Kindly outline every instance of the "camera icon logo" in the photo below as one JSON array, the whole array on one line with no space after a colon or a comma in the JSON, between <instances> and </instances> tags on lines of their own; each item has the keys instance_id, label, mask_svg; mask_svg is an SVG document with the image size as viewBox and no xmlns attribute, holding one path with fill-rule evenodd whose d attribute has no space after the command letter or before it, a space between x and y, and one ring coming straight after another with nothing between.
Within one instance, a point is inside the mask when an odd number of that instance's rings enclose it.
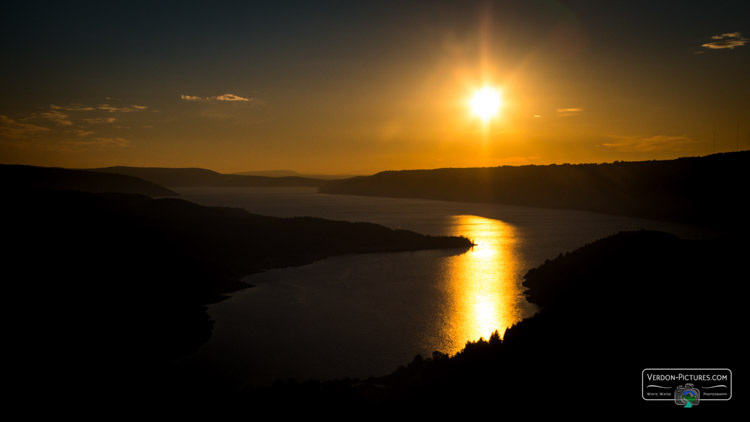
<instances>
[{"instance_id":1,"label":"camera icon logo","mask_svg":"<svg viewBox=\"0 0 750 422\"><path fill-rule=\"evenodd\" d=\"M675 403L686 408L690 408L700 403L700 393L699 389L695 388L692 383L687 383L683 386L679 386L675 389L674 396Z\"/></svg>"}]
</instances>

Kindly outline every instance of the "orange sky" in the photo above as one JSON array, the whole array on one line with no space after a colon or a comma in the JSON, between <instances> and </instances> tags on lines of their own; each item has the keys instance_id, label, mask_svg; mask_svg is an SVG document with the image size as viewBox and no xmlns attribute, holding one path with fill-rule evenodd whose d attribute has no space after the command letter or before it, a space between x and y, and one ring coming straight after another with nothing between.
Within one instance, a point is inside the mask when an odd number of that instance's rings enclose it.
<instances>
[{"instance_id":1,"label":"orange sky","mask_svg":"<svg viewBox=\"0 0 750 422\"><path fill-rule=\"evenodd\" d=\"M116 165L207 168L223 172L286 169L315 173L365 174L387 169L455 167L661 159L750 148L750 53L747 2L623 2L453 2L378 2L299 4L260 7L245 5L179 6L130 2L80 10L51 3L13 6L3 18L2 54L10 65L0 71L0 162L84 168ZM503 92L503 106L497 116L485 123L469 112L468 99L486 83Z\"/></svg>"}]
</instances>

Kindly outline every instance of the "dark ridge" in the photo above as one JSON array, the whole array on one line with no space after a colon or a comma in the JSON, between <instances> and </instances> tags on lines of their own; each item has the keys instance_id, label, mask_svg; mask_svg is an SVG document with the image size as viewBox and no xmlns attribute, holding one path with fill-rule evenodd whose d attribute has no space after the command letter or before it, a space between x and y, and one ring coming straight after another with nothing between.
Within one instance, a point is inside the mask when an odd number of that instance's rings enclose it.
<instances>
[{"instance_id":1,"label":"dark ridge","mask_svg":"<svg viewBox=\"0 0 750 422\"><path fill-rule=\"evenodd\" d=\"M91 169L91 171L113 174L121 174L138 177L161 185L173 187L318 187L328 182L327 180L302 177L272 177L231 174L222 174L214 171L198 168L169 168L129 167L119 166L105 168Z\"/></svg>"},{"instance_id":2,"label":"dark ridge","mask_svg":"<svg viewBox=\"0 0 750 422\"><path fill-rule=\"evenodd\" d=\"M214 186L221 183L227 179L226 175L218 173L214 171L200 168L173 168L141 167L114 166L116 167L88 169L92 171L111 174L122 174L141 178L161 185L174 187L197 186L195 187L210 186Z\"/></svg>"},{"instance_id":3,"label":"dark ridge","mask_svg":"<svg viewBox=\"0 0 750 422\"><path fill-rule=\"evenodd\" d=\"M557 414L601 415L603 411L626 415L668 413L684 410L672 402L647 402L641 399L641 371L646 368L730 368L737 374L747 353L741 333L746 318L738 291L747 278L745 237L706 241L686 241L664 233L641 231L620 233L559 256L528 272L525 283L530 298L544 306L541 312L506 331L502 340L496 332L490 339L471 342L458 354L451 356L435 351L430 358L419 356L387 376L327 381L280 380L271 389L257 389L246 392L243 404L281 406L289 404L338 407L344 404L361 409L411 409L427 412L464 409L468 406L495 403L505 410L531 411L541 405ZM742 402L734 399L729 402L701 402L701 411L717 415L737 411Z\"/></svg>"},{"instance_id":4,"label":"dark ridge","mask_svg":"<svg viewBox=\"0 0 750 422\"><path fill-rule=\"evenodd\" d=\"M25 189L61 189L95 193L104 193L111 192L140 194L155 197L179 196L177 193L157 184L133 176L117 174L108 174L92 171L20 165L0 165L0 185L4 190Z\"/></svg>"},{"instance_id":5,"label":"dark ridge","mask_svg":"<svg viewBox=\"0 0 750 422\"><path fill-rule=\"evenodd\" d=\"M242 209L205 207L177 199L155 199L133 194L96 194L72 191L21 189L9 191L1 211L6 227L2 236L6 246L4 287L8 314L13 316L6 334L13 345L5 358L17 365L6 373L6 379L30 397L64 397L86 391L87 398L100 394L146 397L150 394L170 396L171 390L163 391L163 381L172 389L178 387L159 377L170 361L193 352L209 339L212 325L204 305L223 299L225 294L248 286L238 280L249 273L278 267L305 264L331 255L380 251L399 251L430 248L469 248L472 243L465 238L424 236L411 232L390 229L373 224L341 222L312 218L285 219L251 214ZM64 381L64 391L49 391Z\"/></svg>"},{"instance_id":6,"label":"dark ridge","mask_svg":"<svg viewBox=\"0 0 750 422\"><path fill-rule=\"evenodd\" d=\"M394 197L408 197L458 201L503 203L512 205L584 210L646 218L716 225L748 224L746 216L750 213L750 203L745 201L750 163L750 151L745 151L661 161L621 162L602 164L508 166L489 168L451 168L431 170L388 171L369 176L330 182L320 188L320 192L326 193Z\"/></svg>"},{"instance_id":7,"label":"dark ridge","mask_svg":"<svg viewBox=\"0 0 750 422\"><path fill-rule=\"evenodd\" d=\"M270 177L301 177L302 175L296 171L288 170L266 170L264 171L255 171L237 172L231 174L240 175L261 176Z\"/></svg>"},{"instance_id":8,"label":"dark ridge","mask_svg":"<svg viewBox=\"0 0 750 422\"><path fill-rule=\"evenodd\" d=\"M263 171L251 171L232 173L236 175L256 176L275 177L299 177L315 179L332 180L345 179L355 177L355 175L346 175L324 174L303 174L290 170L267 170Z\"/></svg>"},{"instance_id":9,"label":"dark ridge","mask_svg":"<svg viewBox=\"0 0 750 422\"><path fill-rule=\"evenodd\" d=\"M281 177L251 176L253 175L226 175L232 177L217 186L232 187L320 187L329 181L327 180L293 176Z\"/></svg>"}]
</instances>

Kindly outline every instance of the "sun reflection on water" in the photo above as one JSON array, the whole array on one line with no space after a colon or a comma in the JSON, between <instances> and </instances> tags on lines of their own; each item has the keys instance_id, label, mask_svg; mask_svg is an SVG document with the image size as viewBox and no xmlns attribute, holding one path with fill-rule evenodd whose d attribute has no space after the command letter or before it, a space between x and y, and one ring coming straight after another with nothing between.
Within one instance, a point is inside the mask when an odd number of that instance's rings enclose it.
<instances>
[{"instance_id":1,"label":"sun reflection on water","mask_svg":"<svg viewBox=\"0 0 750 422\"><path fill-rule=\"evenodd\" d=\"M441 319L443 332L441 350L450 353L454 353L462 349L468 341L475 341L481 337L487 339L496 330L500 332L501 338L506 328L533 314L534 308L525 300L518 272L521 271L516 250L518 239L517 229L503 221L468 215L457 215L452 225L455 229L454 235L462 235L471 239L477 245L464 254L451 257L446 260L444 287L448 304Z\"/></svg>"}]
</instances>

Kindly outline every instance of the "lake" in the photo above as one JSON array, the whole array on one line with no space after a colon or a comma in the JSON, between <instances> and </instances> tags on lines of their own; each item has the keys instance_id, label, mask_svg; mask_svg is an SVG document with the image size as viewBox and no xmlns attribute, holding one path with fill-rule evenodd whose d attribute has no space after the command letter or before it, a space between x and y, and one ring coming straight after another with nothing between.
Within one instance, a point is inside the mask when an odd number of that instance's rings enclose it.
<instances>
[{"instance_id":1,"label":"lake","mask_svg":"<svg viewBox=\"0 0 750 422\"><path fill-rule=\"evenodd\" d=\"M248 276L245 281L255 286L232 294L229 299L209 306L209 314L216 321L211 339L197 353L180 361L178 367L239 386L264 385L285 377L322 379L384 375L411 361L417 353L427 357L435 350L452 354L462 349L466 342L488 337L497 329L501 334L508 327L534 314L538 309L524 299L522 282L525 272L560 254L622 230L652 229L670 232L687 239L712 236L708 231L686 225L583 212L485 204L318 194L314 188L176 188L183 199L204 205L239 207L258 214L286 217L311 216L338 220L371 222L432 235L463 235L477 243L471 250L445 250L347 255L329 258L304 266L278 269Z\"/></svg>"}]
</instances>

